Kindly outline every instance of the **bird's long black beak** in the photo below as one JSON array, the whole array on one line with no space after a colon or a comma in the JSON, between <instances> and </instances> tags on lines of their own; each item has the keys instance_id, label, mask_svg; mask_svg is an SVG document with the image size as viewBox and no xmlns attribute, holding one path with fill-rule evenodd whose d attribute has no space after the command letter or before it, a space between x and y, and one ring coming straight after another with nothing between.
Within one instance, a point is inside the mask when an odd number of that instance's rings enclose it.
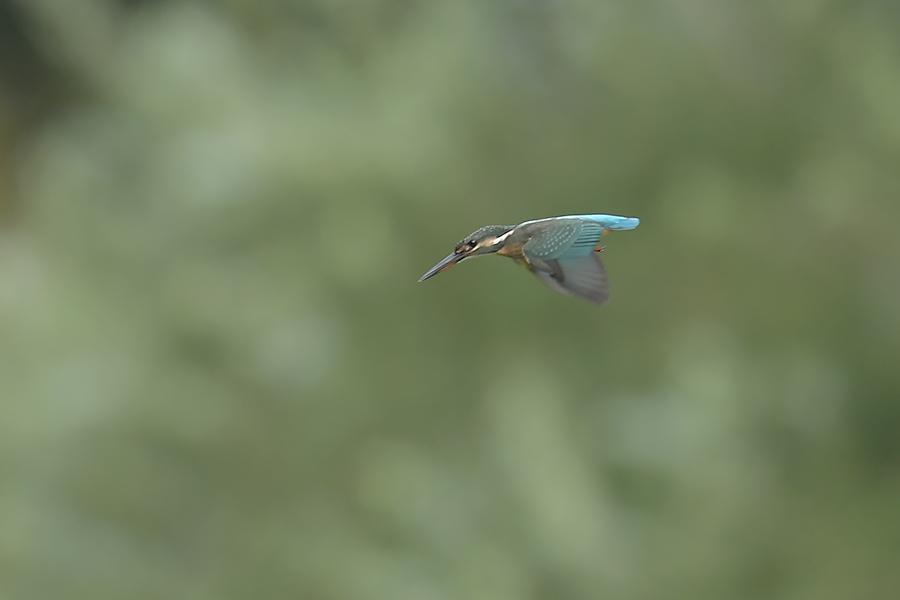
<instances>
[{"instance_id":1,"label":"bird's long black beak","mask_svg":"<svg viewBox=\"0 0 900 600\"><path fill-rule=\"evenodd\" d=\"M423 281L433 276L466 258L467 254L454 252L443 259L423 275L419 280L419 282Z\"/></svg>"}]
</instances>

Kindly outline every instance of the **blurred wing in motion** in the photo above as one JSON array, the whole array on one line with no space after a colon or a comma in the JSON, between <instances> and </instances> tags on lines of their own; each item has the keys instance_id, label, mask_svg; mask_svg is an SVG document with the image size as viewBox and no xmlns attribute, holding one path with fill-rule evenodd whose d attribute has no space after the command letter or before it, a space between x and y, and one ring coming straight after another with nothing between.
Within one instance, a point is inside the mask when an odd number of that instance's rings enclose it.
<instances>
[{"instance_id":1,"label":"blurred wing in motion","mask_svg":"<svg viewBox=\"0 0 900 600\"><path fill-rule=\"evenodd\" d=\"M577 258L544 260L540 259L531 260L529 267L535 275L549 286L559 292L568 295L575 295L596 304L602 304L608 299L610 292L609 285L605 269L598 255L593 253Z\"/></svg>"}]
</instances>

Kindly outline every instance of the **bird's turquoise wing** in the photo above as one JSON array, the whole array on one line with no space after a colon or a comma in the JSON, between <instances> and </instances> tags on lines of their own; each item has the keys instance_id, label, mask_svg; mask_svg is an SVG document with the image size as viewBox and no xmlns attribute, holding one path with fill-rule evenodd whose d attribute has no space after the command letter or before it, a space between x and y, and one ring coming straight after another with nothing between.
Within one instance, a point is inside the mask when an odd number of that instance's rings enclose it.
<instances>
[{"instance_id":1,"label":"bird's turquoise wing","mask_svg":"<svg viewBox=\"0 0 900 600\"><path fill-rule=\"evenodd\" d=\"M524 244L523 253L528 260L550 260L582 257L591 255L605 228L603 224L590 220L578 218L558 218L544 222L535 222L535 231L529 241Z\"/></svg>"},{"instance_id":2,"label":"bird's turquoise wing","mask_svg":"<svg viewBox=\"0 0 900 600\"><path fill-rule=\"evenodd\" d=\"M605 269L597 254L592 253L578 258L544 260L536 259L530 263L530 268L535 275L549 286L557 291L567 295L574 295L598 304L604 303L609 298L610 290Z\"/></svg>"},{"instance_id":3,"label":"bird's turquoise wing","mask_svg":"<svg viewBox=\"0 0 900 600\"><path fill-rule=\"evenodd\" d=\"M529 267L536 276L554 289L564 294L577 296L598 304L604 303L609 298L609 285L605 269L595 250L604 230L629 230L638 226L640 220L633 218L599 214L595 215L579 215L529 222L523 225L530 229L531 237L522 247L522 252L529 263Z\"/></svg>"}]
</instances>

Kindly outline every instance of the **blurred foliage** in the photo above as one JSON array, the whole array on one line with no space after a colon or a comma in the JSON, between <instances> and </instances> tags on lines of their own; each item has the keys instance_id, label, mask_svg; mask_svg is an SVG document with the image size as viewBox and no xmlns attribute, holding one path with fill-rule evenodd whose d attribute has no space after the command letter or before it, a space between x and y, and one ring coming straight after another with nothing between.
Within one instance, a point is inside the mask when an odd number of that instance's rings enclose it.
<instances>
[{"instance_id":1,"label":"blurred foliage","mask_svg":"<svg viewBox=\"0 0 900 600\"><path fill-rule=\"evenodd\" d=\"M892 599L900 596L900 4L889 0L613 1L222 0L218 1L4 0L0 10L0 598L593 599ZM556 294L507 260L471 261L421 285L415 279L477 226L586 211L640 216L641 228L605 237L614 297L602 308Z\"/></svg>"}]
</instances>

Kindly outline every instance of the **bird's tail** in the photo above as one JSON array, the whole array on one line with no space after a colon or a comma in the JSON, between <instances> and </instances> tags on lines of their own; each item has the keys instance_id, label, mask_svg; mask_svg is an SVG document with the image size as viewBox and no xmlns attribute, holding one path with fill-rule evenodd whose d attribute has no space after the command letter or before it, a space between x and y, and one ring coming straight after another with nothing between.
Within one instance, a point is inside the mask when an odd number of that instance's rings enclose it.
<instances>
[{"instance_id":1,"label":"bird's tail","mask_svg":"<svg viewBox=\"0 0 900 600\"><path fill-rule=\"evenodd\" d=\"M639 225L640 221L638 218L630 217L610 216L605 226L607 229L614 230L630 230L634 229Z\"/></svg>"}]
</instances>

